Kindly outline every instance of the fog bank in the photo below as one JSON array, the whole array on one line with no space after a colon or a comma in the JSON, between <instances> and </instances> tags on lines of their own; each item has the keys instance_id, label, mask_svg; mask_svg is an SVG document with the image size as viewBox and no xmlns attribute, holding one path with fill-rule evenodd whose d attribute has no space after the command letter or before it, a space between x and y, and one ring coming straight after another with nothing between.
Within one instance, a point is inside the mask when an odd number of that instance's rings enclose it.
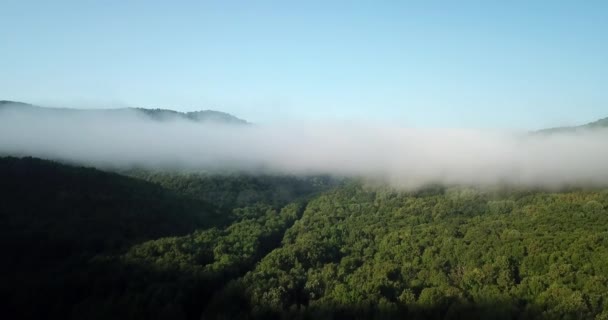
<instances>
[{"instance_id":1,"label":"fog bank","mask_svg":"<svg viewBox=\"0 0 608 320\"><path fill-rule=\"evenodd\" d=\"M99 167L121 167L140 166L152 168L180 168L198 170L236 170L254 173L299 174L327 174L382 179L399 186L415 187L430 183L486 185L501 183L520 185L554 187L564 185L608 185L608 130L602 129L564 133L540 134L502 131L455 129L414 129L370 124L294 123L266 126L213 124L179 120L153 121L135 112L108 114L101 112L54 113L7 109L0 111L0 154L37 157L76 162Z\"/></svg>"}]
</instances>

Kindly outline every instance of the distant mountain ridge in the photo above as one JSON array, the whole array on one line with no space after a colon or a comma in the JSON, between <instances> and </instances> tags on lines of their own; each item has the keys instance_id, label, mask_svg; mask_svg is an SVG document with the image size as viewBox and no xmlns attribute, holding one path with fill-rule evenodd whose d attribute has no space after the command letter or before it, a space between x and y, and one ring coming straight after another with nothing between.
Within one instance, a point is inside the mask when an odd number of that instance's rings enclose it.
<instances>
[{"instance_id":1,"label":"distant mountain ridge","mask_svg":"<svg viewBox=\"0 0 608 320\"><path fill-rule=\"evenodd\" d=\"M571 132L583 130L595 129L604 128L608 128L608 117L607 117L583 125L575 126L570 126L550 128L538 130L537 133L544 133L548 134L553 133L567 132Z\"/></svg>"},{"instance_id":2,"label":"distant mountain ridge","mask_svg":"<svg viewBox=\"0 0 608 320\"><path fill-rule=\"evenodd\" d=\"M239 125L251 124L249 122L228 113L214 110L204 110L188 112L182 112L169 109L157 108L134 108L130 107L110 109L88 109L66 108L53 108L40 106L22 102L6 100L0 100L0 109L13 107L16 108L26 108L39 109L48 112L97 112L110 113L114 114L123 112L134 111L147 117L153 120L160 121L174 120L178 119L204 123L208 122ZM546 134L603 128L608 128L608 117L585 124L576 126L568 126L549 128L533 131L532 133Z\"/></svg>"},{"instance_id":3,"label":"distant mountain ridge","mask_svg":"<svg viewBox=\"0 0 608 320\"><path fill-rule=\"evenodd\" d=\"M250 124L246 121L228 113L212 110L204 110L189 112L180 112L175 110L155 108L156 109L140 108L127 108L105 109L83 109L61 108L50 108L17 101L0 100L0 111L4 108L26 108L43 110L46 112L101 112L114 114L129 111L133 111L143 115L153 120L160 121L172 120L179 119L197 122L209 122L240 125Z\"/></svg>"}]
</instances>

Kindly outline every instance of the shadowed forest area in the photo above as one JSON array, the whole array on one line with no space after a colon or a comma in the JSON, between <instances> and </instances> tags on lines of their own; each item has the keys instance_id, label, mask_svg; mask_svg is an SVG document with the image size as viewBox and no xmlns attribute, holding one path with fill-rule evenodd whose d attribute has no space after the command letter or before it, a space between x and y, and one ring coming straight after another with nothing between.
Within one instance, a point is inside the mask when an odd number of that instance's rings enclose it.
<instances>
[{"instance_id":1,"label":"shadowed forest area","mask_svg":"<svg viewBox=\"0 0 608 320\"><path fill-rule=\"evenodd\" d=\"M133 170L119 174L36 159L35 158L0 158L0 225L4 258L0 288L7 318L136 319L372 319L608 319L607 304L608 290L608 190L574 188L552 191L506 187L485 188L432 186L408 192L381 186L369 186L360 180L337 180L326 177L303 178L284 176L213 175Z\"/></svg>"}]
</instances>

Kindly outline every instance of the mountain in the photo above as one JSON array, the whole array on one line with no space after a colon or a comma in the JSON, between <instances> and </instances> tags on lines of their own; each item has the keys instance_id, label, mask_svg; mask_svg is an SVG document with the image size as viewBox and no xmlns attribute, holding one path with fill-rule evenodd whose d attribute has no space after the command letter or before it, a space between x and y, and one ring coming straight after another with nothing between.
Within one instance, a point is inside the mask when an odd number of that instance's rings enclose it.
<instances>
[{"instance_id":1,"label":"mountain","mask_svg":"<svg viewBox=\"0 0 608 320\"><path fill-rule=\"evenodd\" d=\"M243 124L248 124L248 122L244 120L227 113L211 110L205 110L190 112L182 112L166 109L156 109L134 108L125 108L128 110L132 110L141 113L154 120L162 121L176 119L181 119L198 122L207 122L242 125Z\"/></svg>"},{"instance_id":2,"label":"mountain","mask_svg":"<svg viewBox=\"0 0 608 320\"><path fill-rule=\"evenodd\" d=\"M0 100L0 110L7 109L28 109L55 114L62 113L84 113L88 114L97 113L116 115L122 114L126 112L134 112L156 121L179 120L184 120L203 123L216 123L236 125L241 125L248 124L248 122L233 115L223 112L211 110L205 110L190 112L182 112L166 109L154 108L156 109L138 108L97 109L82 109L60 108L49 108L16 101Z\"/></svg>"},{"instance_id":3,"label":"mountain","mask_svg":"<svg viewBox=\"0 0 608 320\"><path fill-rule=\"evenodd\" d=\"M3 310L6 319L408 319L606 319L608 294L608 189L549 191L512 188L492 189L436 186L410 192L349 180L329 188L316 188L320 181L290 181L283 177L213 176L134 172L128 177L89 168L76 167L33 158L0 158L0 246L4 259L0 266L0 298L6 306ZM295 191L288 198L281 195L290 184Z\"/></svg>"},{"instance_id":4,"label":"mountain","mask_svg":"<svg viewBox=\"0 0 608 320\"><path fill-rule=\"evenodd\" d=\"M6 100L0 100L0 108L13 107L19 107L23 108L34 107L33 105L26 103L14 101Z\"/></svg>"},{"instance_id":5,"label":"mountain","mask_svg":"<svg viewBox=\"0 0 608 320\"><path fill-rule=\"evenodd\" d=\"M251 269L260 258L279 245L283 234L301 212L299 203L309 196L329 188L329 180L321 178L309 179L285 176L228 176L157 173L138 170L121 174L34 158L0 157L0 250L4 256L0 268L0 299L4 304L3 314L10 319L95 319L134 318L199 319L207 300L228 281Z\"/></svg>"},{"instance_id":6,"label":"mountain","mask_svg":"<svg viewBox=\"0 0 608 320\"><path fill-rule=\"evenodd\" d=\"M203 201L179 195L156 184L90 168L71 166L39 159L6 157L0 159L0 244L4 262L0 266L0 298L9 308L4 310L9 314L8 318L40 318L47 311L71 304L74 291L62 288L70 284L81 284L90 270L90 259L95 256L121 252L138 243L162 237L188 234L198 228L205 228L223 224L227 216L218 208ZM25 304L33 307L19 308ZM65 294L56 294L63 289Z\"/></svg>"},{"instance_id":7,"label":"mountain","mask_svg":"<svg viewBox=\"0 0 608 320\"><path fill-rule=\"evenodd\" d=\"M0 299L6 319L381 319L608 319L608 189L592 188L549 190L511 187L489 188L433 186L410 192L379 185L369 185L356 179L344 179L334 184L330 178L170 172L133 169L115 173L34 158L0 157L0 249L4 261L0 265ZM76 110L43 108L27 104L1 101L0 108L31 108L44 113L71 112L136 112L157 122L179 117L191 121L223 121L225 114L208 111L185 113L161 109ZM551 129L545 132L607 127L607 118L583 126Z\"/></svg>"},{"instance_id":8,"label":"mountain","mask_svg":"<svg viewBox=\"0 0 608 320\"><path fill-rule=\"evenodd\" d=\"M76 252L81 254L120 249L137 242L164 236L188 233L197 228L212 225L223 217L217 207L204 201L183 196L153 183L91 168L71 166L41 159L4 157L0 159L0 193L2 197L0 204L0 230L10 241L2 242L3 252L16 252L12 263L19 264L21 260L17 256L27 260L30 254L36 252L46 252L45 257L49 257L51 252L70 254ZM21 251L12 251L16 248L25 249Z\"/></svg>"},{"instance_id":9,"label":"mountain","mask_svg":"<svg viewBox=\"0 0 608 320\"><path fill-rule=\"evenodd\" d=\"M557 127L538 130L537 133L556 133L573 132L585 130L604 128L608 128L608 117L606 118L600 119L583 125L575 126Z\"/></svg>"}]
</instances>

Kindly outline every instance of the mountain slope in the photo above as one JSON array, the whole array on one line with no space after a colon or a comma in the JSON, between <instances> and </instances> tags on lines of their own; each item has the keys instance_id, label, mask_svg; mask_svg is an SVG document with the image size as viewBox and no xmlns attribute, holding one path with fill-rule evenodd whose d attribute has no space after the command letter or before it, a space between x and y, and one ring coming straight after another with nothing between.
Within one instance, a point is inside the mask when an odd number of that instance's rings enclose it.
<instances>
[{"instance_id":1,"label":"mountain slope","mask_svg":"<svg viewBox=\"0 0 608 320\"><path fill-rule=\"evenodd\" d=\"M205 110L190 112L182 112L166 109L127 108L109 109L85 109L55 108L49 108L16 101L0 100L0 110L12 109L21 110L27 109L38 112L44 112L47 114L59 114L64 113L72 114L76 113L81 114L91 114L98 113L104 115L120 115L129 112L133 112L137 114L156 121L179 120L184 120L205 123L215 123L241 125L248 124L248 122L230 114L218 111L210 110Z\"/></svg>"},{"instance_id":2,"label":"mountain slope","mask_svg":"<svg viewBox=\"0 0 608 320\"><path fill-rule=\"evenodd\" d=\"M228 282L251 270L257 261L279 245L284 232L299 216L306 197L331 187L325 179L306 179L266 176L258 177L189 175L147 172L132 173L128 176L33 158L0 157L0 247L4 260L0 267L0 298L7 306L2 312L11 319L92 319L133 318L198 319L208 299Z\"/></svg>"},{"instance_id":3,"label":"mountain slope","mask_svg":"<svg viewBox=\"0 0 608 320\"><path fill-rule=\"evenodd\" d=\"M608 117L606 118L600 119L586 124L577 126L559 127L543 129L536 132L538 133L553 133L574 132L584 130L597 129L604 128L608 128Z\"/></svg>"},{"instance_id":4,"label":"mountain slope","mask_svg":"<svg viewBox=\"0 0 608 320\"><path fill-rule=\"evenodd\" d=\"M6 157L0 159L0 249L3 255L3 262L0 266L0 297L7 307L2 312L10 318L66 318L71 304L81 300L87 295L80 291L89 288L93 257L118 254L139 243L168 236L181 236L198 229L225 225L230 218L228 214L203 201L184 197L152 183L90 168L71 166L39 159Z\"/></svg>"},{"instance_id":5,"label":"mountain slope","mask_svg":"<svg viewBox=\"0 0 608 320\"><path fill-rule=\"evenodd\" d=\"M199 227L208 226L221 219L221 214L217 208L200 200L196 200L180 196L155 184L89 168L70 166L40 159L7 157L0 159L0 193L4 199L0 202L0 229L5 239L0 246L12 256L11 263L21 264L21 259L28 259L37 253L52 260L60 259L64 256L93 254L106 251L118 250L134 243L163 236L185 234Z\"/></svg>"},{"instance_id":6,"label":"mountain slope","mask_svg":"<svg viewBox=\"0 0 608 320\"><path fill-rule=\"evenodd\" d=\"M210 319L607 319L608 290L608 190L574 190L563 192L551 192L506 189L492 192L470 188L438 188L425 193L409 193L388 189L376 189L353 183L331 191L309 201L303 214L286 232L281 246L264 257L253 270L217 294L203 318Z\"/></svg>"}]
</instances>

